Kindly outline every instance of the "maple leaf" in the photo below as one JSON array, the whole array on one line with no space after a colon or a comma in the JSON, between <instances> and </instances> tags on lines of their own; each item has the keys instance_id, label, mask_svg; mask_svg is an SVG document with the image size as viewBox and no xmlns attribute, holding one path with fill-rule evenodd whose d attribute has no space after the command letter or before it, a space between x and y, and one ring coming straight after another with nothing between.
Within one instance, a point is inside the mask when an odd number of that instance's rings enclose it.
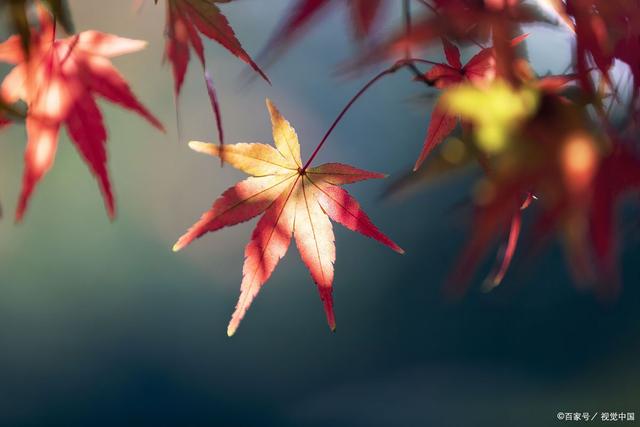
<instances>
[{"instance_id":1,"label":"maple leaf","mask_svg":"<svg viewBox=\"0 0 640 427\"><path fill-rule=\"evenodd\" d=\"M259 143L241 143L223 146L193 141L189 146L196 151L220 157L236 168L252 176L225 191L202 216L174 245L174 251L178 251L206 233L243 222L262 214L246 248L240 297L228 328L228 335L233 335L250 305L285 253L293 235L302 258L319 290L329 326L335 329L332 294L335 254L334 236L330 218L348 228L378 241L399 253L404 251L377 229L355 199L339 186L365 180L385 177L381 174L361 170L345 164L329 163L306 169L301 160L299 143L295 131L268 99L267 106L271 117L275 146Z\"/></svg>"},{"instance_id":2,"label":"maple leaf","mask_svg":"<svg viewBox=\"0 0 640 427\"><path fill-rule=\"evenodd\" d=\"M190 46L193 48L204 70L205 81L208 93L216 119L220 143L224 140L221 119L221 113L215 89L211 78L206 69L206 62L201 34L208 38L217 42L231 53L249 65L264 79L268 82L268 78L242 46L230 24L217 5L219 3L227 3L232 0L167 0L166 44L165 49L167 58L171 64L174 78L174 94L178 97L182 87L190 58ZM153 0L157 4L159 0Z\"/></svg>"},{"instance_id":3,"label":"maple leaf","mask_svg":"<svg viewBox=\"0 0 640 427\"><path fill-rule=\"evenodd\" d=\"M616 220L616 212L621 201L631 194L638 194L640 190L640 159L633 149L629 141L618 141L610 154L603 159L597 173L594 178L593 191L589 214L590 239L597 263L596 267L598 275L617 285L619 278L616 243L617 239Z\"/></svg>"},{"instance_id":4,"label":"maple leaf","mask_svg":"<svg viewBox=\"0 0 640 427\"><path fill-rule=\"evenodd\" d=\"M40 3L48 7L56 20L60 22L67 33L74 33L74 28L68 5L66 0L41 0L40 2L28 0L10 0L5 4L10 10L9 15L14 32L19 33L24 51L28 53L30 49L31 35L31 30L28 18L28 9L31 3Z\"/></svg>"},{"instance_id":5,"label":"maple leaf","mask_svg":"<svg viewBox=\"0 0 640 427\"><path fill-rule=\"evenodd\" d=\"M460 265L449 280L447 290L454 295L462 294L470 275L489 246L497 236L507 231L507 240L498 254L496 265L484 284L484 289L489 290L497 286L502 280L513 258L521 229L521 211L529 205L541 175L545 177L546 165L537 163L532 167L531 155L524 147L528 146L520 140L519 132L540 108L542 94L537 85L531 84L515 89L502 80L498 79L491 82L489 86L479 87L470 83L460 84L448 90L443 96L442 101L450 114L458 114L473 125L474 144L482 152L486 153L491 165L485 170L487 176L480 181L476 188L476 202L474 224L472 235L459 260ZM549 151L544 159L557 155ZM512 166L516 162L522 162L518 169ZM480 105L484 108L471 108Z\"/></svg>"},{"instance_id":6,"label":"maple leaf","mask_svg":"<svg viewBox=\"0 0 640 427\"><path fill-rule=\"evenodd\" d=\"M17 35L0 44L0 61L16 65L0 86L0 95L9 103L22 99L28 106L26 121L28 140L25 155L25 168L22 188L16 213L17 221L22 219L31 195L36 185L53 165L61 127L65 125L71 140L92 172L98 180L109 216L113 218L115 211L115 205L108 174L106 146L107 134L101 113L94 98L97 95L139 114L158 129L163 130L163 126L135 97L124 78L112 64L109 58L137 51L145 47L145 42L123 38L95 31L86 31L65 39L56 39L55 28L48 14L40 12L40 30L31 34L31 52L28 58L24 53Z\"/></svg>"},{"instance_id":7,"label":"maple leaf","mask_svg":"<svg viewBox=\"0 0 640 427\"><path fill-rule=\"evenodd\" d=\"M234 55L249 65L267 81L267 77L244 49L226 18L216 4L221 3L227 3L231 0L167 0L167 36L166 51L167 57L172 64L175 83L175 93L179 94L186 72L190 55L189 50L191 45L203 65L205 64L204 49L200 34L218 43ZM154 0L157 5L159 0Z\"/></svg>"},{"instance_id":8,"label":"maple leaf","mask_svg":"<svg viewBox=\"0 0 640 427\"><path fill-rule=\"evenodd\" d=\"M506 274L510 266L517 248L522 226L522 212L530 206L535 197L529 192L524 198L524 200L520 206L512 215L506 240L502 245L498 252L493 270L485 280L483 284L483 291L488 292L500 285Z\"/></svg>"},{"instance_id":9,"label":"maple leaf","mask_svg":"<svg viewBox=\"0 0 640 427\"><path fill-rule=\"evenodd\" d=\"M307 25L330 5L335 4L329 0L297 0L284 23L274 37L274 41L278 44L286 43L291 40L293 36L304 29ZM360 38L369 34L377 17L380 13L383 4L385 0L347 0L344 4L350 8L352 24L354 28L355 35Z\"/></svg>"},{"instance_id":10,"label":"maple leaf","mask_svg":"<svg viewBox=\"0 0 640 427\"><path fill-rule=\"evenodd\" d=\"M556 230L562 238L569 266L576 282L583 284L607 284L601 290L611 294L617 287L615 262L613 218L617 202L626 195L640 190L640 161L630 147L615 141L611 142L593 127L587 108L584 104L573 103L557 92L562 83L562 79L553 78L546 84L532 82L518 89L510 89L511 93L500 103L509 110L491 107L483 114L464 107L459 112L466 115L474 124L474 139L480 148L490 153L491 169L477 188L474 225L470 240L459 260L460 264L449 283L450 291L460 293L472 272L495 237L509 229L509 236L502 259L508 268L520 230L520 211L536 196L538 211L533 233L536 242L541 242ZM505 83L496 82L504 87L498 91L481 93L477 88L454 89L449 94L461 98L452 104L453 108L462 107L462 100L468 96L504 97ZM498 266L494 274L494 284L486 283L492 288L504 276L505 267Z\"/></svg>"},{"instance_id":11,"label":"maple leaf","mask_svg":"<svg viewBox=\"0 0 640 427\"><path fill-rule=\"evenodd\" d=\"M312 23L332 7L341 2L349 11L350 18L353 34L358 41L363 41L373 32L376 22L379 22L385 5L390 2L386 0L346 0L339 2L328 0L296 0L283 22L271 37L262 51L261 56L265 62L272 63L304 32L309 30Z\"/></svg>"},{"instance_id":12,"label":"maple leaf","mask_svg":"<svg viewBox=\"0 0 640 427\"><path fill-rule=\"evenodd\" d=\"M518 129L522 121L528 118L536 111L539 101L539 92L533 87L523 86L522 88L514 89L502 80L497 80L485 89L470 85L460 85L447 91L444 96L443 102L451 113L455 113L475 124L475 134L477 142L481 149L489 154L493 154L504 150L514 130Z\"/></svg>"},{"instance_id":13,"label":"maple leaf","mask_svg":"<svg viewBox=\"0 0 640 427\"><path fill-rule=\"evenodd\" d=\"M634 102L640 89L640 61L635 53L640 47L640 3L635 0L567 0L563 2L559 0L555 0L552 6L558 14L569 21L573 18L576 40L575 48L576 68L583 89L589 95L595 95L591 73L593 63L599 72L604 82L611 84L609 72L615 58L627 64L631 73L634 90ZM594 103L599 103L599 99L595 96Z\"/></svg>"},{"instance_id":14,"label":"maple leaf","mask_svg":"<svg viewBox=\"0 0 640 427\"><path fill-rule=\"evenodd\" d=\"M476 54L463 66L460 59L460 53L459 48L445 38L442 39L444 53L448 63L442 63L435 65L423 75L425 79L439 89L446 89L465 82L469 82L475 86L485 86L493 80L496 74L496 53L494 48L483 48ZM414 166L414 171L420 168L424 161L431 152L435 148L454 130L459 120L457 116L448 114L447 109L439 99L433 109L423 148ZM511 40L511 46L517 46L526 38L527 33Z\"/></svg>"},{"instance_id":15,"label":"maple leaf","mask_svg":"<svg viewBox=\"0 0 640 427\"><path fill-rule=\"evenodd\" d=\"M345 70L354 70L392 59L406 58L407 52L424 50L441 38L463 42L471 42L485 41L491 37L495 49L499 51L497 69L498 74L509 80L513 78L511 67L507 60L515 59L509 42L514 36L522 32L519 27L524 24L539 23L555 24L556 22L549 22L536 6L523 1L509 2L486 2L474 0L433 0L430 13L418 18L408 31L404 26L389 37L370 46L357 56L345 64Z\"/></svg>"}]
</instances>

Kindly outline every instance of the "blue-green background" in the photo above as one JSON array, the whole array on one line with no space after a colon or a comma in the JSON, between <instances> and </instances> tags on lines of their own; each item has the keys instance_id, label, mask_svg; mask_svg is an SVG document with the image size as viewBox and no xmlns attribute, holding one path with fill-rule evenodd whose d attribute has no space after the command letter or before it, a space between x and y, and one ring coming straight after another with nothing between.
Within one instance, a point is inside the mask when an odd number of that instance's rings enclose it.
<instances>
[{"instance_id":1,"label":"blue-green background","mask_svg":"<svg viewBox=\"0 0 640 427\"><path fill-rule=\"evenodd\" d=\"M150 41L146 51L114 60L141 99L167 124L167 135L160 134L138 118L102 102L109 130L110 169L118 203L118 219L108 222L97 186L64 134L55 166L36 191L24 223L16 226L11 219L20 186L25 129L19 124L0 134L0 194L5 212L0 228L0 426L143 426L557 426L556 412L634 411L640 417L640 364L640 249L637 229L627 226L622 257L624 288L618 301L602 304L587 291L575 289L567 274L559 244L553 243L533 259L519 259L502 287L489 295L477 292L478 285L460 302L447 301L440 289L456 258L468 230L469 213L456 207L467 195L468 179L435 185L398 202L383 202L378 199L387 182L367 182L350 188L376 223L407 250L405 257L336 226L337 252L335 290L338 330L334 335L328 330L316 290L293 246L257 299L235 337L224 334L239 291L244 248L254 222L211 234L177 255L169 250L176 239L223 190L243 175L187 148L188 139L215 140L215 129L198 64L193 61L179 105L181 135L177 134L170 68L161 66L165 9L150 2L136 15L129 1L70 0L78 30L95 29ZM335 67L355 51L347 26L346 8L338 8L269 70L273 87L259 80L246 85L247 68L217 46L207 43L207 55L221 99L228 142L271 140L264 98L271 97L298 130L304 155L308 156L338 111L371 73L349 80L334 75ZM426 92L402 72L371 90L342 123L317 160L341 161L398 177L413 164L426 129L431 104L417 99ZM258 52L290 3L283 0L245 0L222 6L249 52ZM536 29L527 43L538 71L561 70L567 65L569 35Z\"/></svg>"}]
</instances>

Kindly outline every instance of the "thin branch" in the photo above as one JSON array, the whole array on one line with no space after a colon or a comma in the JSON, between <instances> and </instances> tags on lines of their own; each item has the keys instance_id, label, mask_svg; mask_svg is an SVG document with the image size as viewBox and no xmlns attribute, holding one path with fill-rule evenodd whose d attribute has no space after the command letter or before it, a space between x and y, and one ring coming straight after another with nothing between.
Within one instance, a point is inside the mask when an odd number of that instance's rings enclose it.
<instances>
[{"instance_id":1,"label":"thin branch","mask_svg":"<svg viewBox=\"0 0 640 427\"><path fill-rule=\"evenodd\" d=\"M412 58L410 49L408 44L405 54L405 58L396 62L390 67L380 72L370 80L356 93L339 114L321 140L301 170L302 172L306 171L312 162L325 144L329 137L346 114L359 98L371 88L376 83L384 77L388 75L393 74L402 68L407 68L413 73L417 80L426 84L430 87L433 86L433 82L426 78L415 64L416 62L434 65L444 65L432 61L416 58ZM403 0L403 13L407 38L411 37L411 25L412 27L411 17L410 0Z\"/></svg>"},{"instance_id":2,"label":"thin branch","mask_svg":"<svg viewBox=\"0 0 640 427\"><path fill-rule=\"evenodd\" d=\"M444 68L448 68L452 70L459 71L458 69L449 65L445 63L437 62L419 58L406 58L405 61L415 63L421 63L444 67Z\"/></svg>"},{"instance_id":3,"label":"thin branch","mask_svg":"<svg viewBox=\"0 0 640 427\"><path fill-rule=\"evenodd\" d=\"M430 9L434 14L438 14L438 12L436 8L425 0L417 0L418 2L419 3Z\"/></svg>"},{"instance_id":4,"label":"thin branch","mask_svg":"<svg viewBox=\"0 0 640 427\"><path fill-rule=\"evenodd\" d=\"M410 0L403 0L402 7L404 19L405 33L407 41L405 52L405 60L406 60L412 57L410 46L410 41L412 33L412 22L411 7ZM408 69L413 73L417 80L422 80L428 83L431 83L427 81L423 74L416 65L412 62L406 64Z\"/></svg>"},{"instance_id":5,"label":"thin branch","mask_svg":"<svg viewBox=\"0 0 640 427\"><path fill-rule=\"evenodd\" d=\"M347 104L334 121L302 169L302 171L306 171L311 163L317 155L331 134L345 115L357 100L369 89L377 82L384 77L394 73L405 65L404 61L394 64L393 66L382 71L366 83Z\"/></svg>"}]
</instances>

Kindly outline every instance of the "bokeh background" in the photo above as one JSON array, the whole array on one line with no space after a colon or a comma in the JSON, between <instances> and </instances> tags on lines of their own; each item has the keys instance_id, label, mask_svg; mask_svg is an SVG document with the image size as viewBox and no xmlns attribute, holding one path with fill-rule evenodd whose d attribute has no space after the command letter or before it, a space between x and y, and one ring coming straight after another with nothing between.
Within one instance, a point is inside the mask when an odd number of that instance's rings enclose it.
<instances>
[{"instance_id":1,"label":"bokeh background","mask_svg":"<svg viewBox=\"0 0 640 427\"><path fill-rule=\"evenodd\" d=\"M146 51L114 60L139 96L167 124L167 135L160 134L138 118L102 102L109 130L110 169L118 201L118 219L109 223L96 184L64 134L54 168L38 188L23 225L11 221L21 181L24 127L16 124L0 135L0 195L6 215L0 223L0 426L144 426L556 426L556 412L635 411L640 418L640 244L632 219L638 211L627 206L622 261L625 288L617 302L603 303L570 283L559 244L553 242L533 259L518 257L504 284L490 295L478 292L479 275L465 299L453 303L442 296L442 285L468 232L470 213L460 207L471 179L463 177L422 188L402 200L382 201L380 192L413 164L426 130L431 104L408 74L398 73L370 91L341 124L317 160L336 160L391 174L387 182L367 182L350 187L377 224L408 251L404 257L336 225L337 249L335 292L338 328L334 335L328 330L316 290L294 247L274 272L234 338L226 338L226 326L238 296L244 248L255 221L209 235L177 255L170 251L175 240L241 173L187 149L187 139L215 140L215 129L198 64L193 61L178 108L182 128L178 133L169 67L160 65L163 54L164 7L149 1L139 14L133 13L130 0L70 0L77 29L95 29L150 41ZM248 80L246 67L217 46L207 42L207 56L221 98L228 141L271 141L264 97L271 97L298 130L304 155L308 156L333 118L369 74L348 80L335 75L335 66L354 53L344 9L338 8L267 71L274 85ZM257 54L291 3L285 0L245 0L222 6L248 51ZM569 62L569 36L559 31L535 28L526 44L537 71L562 71Z\"/></svg>"}]
</instances>

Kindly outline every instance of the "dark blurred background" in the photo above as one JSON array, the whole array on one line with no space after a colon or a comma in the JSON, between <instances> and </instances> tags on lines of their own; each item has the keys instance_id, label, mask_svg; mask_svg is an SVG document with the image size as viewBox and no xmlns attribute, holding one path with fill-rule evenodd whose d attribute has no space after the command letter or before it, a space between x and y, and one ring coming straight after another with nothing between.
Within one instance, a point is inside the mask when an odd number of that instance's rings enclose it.
<instances>
[{"instance_id":1,"label":"dark blurred background","mask_svg":"<svg viewBox=\"0 0 640 427\"><path fill-rule=\"evenodd\" d=\"M405 74L395 75L371 90L342 123L317 160L339 161L391 174L387 182L367 182L349 188L379 226L408 251L404 257L336 225L337 251L335 290L338 330L330 333L314 286L293 245L255 302L237 334L231 339L224 333L239 292L244 247L255 221L209 235L179 254L171 253L172 244L221 192L243 175L187 148L187 139L215 140L215 129L197 62L192 63L179 108L181 135L177 134L170 70L162 66L164 7L149 1L139 14L132 13L129 0L70 2L78 30L95 29L150 41L146 51L114 60L140 97L167 124L168 134L159 134L140 119L102 102L109 129L110 168L119 206L117 221L109 223L95 182L64 134L54 167L37 190L24 224L15 225L11 217L21 182L24 127L18 124L1 134L0 196L6 213L0 225L0 425L5 426L201 426L557 426L556 412L634 412L640 417L640 288L640 238L630 219L638 212L629 206L621 259L625 286L618 301L601 303L587 290L575 289L567 273L559 244L553 242L532 260L519 256L502 286L488 295L478 291L481 273L462 302L448 301L441 288L468 233L469 213L458 207L467 195L469 179L463 178L432 185L398 201L380 201L381 191L413 164L425 135L431 104L419 98L426 93ZM258 81L246 85L246 68L223 50L207 42L209 65L219 89L228 141L272 141L263 98L271 97L297 129L307 157L339 110L370 74L348 81L334 74L335 66L354 52L344 15L338 8L268 71L274 86ZM291 2L247 0L222 6L248 51L257 53ZM570 57L568 33L534 28L526 44L538 72L563 71Z\"/></svg>"}]
</instances>

